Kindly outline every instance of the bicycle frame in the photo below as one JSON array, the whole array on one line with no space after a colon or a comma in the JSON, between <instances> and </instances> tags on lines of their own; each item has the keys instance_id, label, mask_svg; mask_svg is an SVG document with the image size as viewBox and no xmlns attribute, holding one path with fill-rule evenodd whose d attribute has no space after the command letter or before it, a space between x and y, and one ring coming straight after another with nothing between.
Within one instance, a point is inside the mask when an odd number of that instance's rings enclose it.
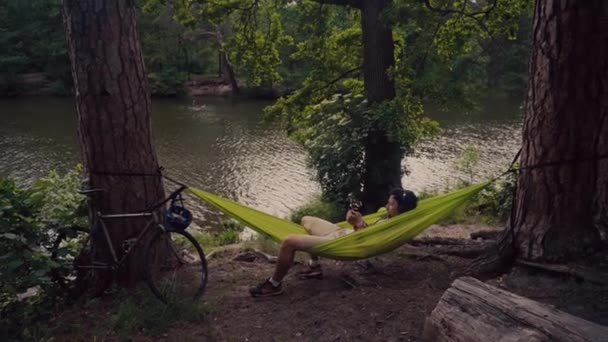
<instances>
[{"instance_id":1,"label":"bicycle frame","mask_svg":"<svg viewBox=\"0 0 608 342\"><path fill-rule=\"evenodd\" d=\"M134 249L140 244L144 237L155 224L160 230L165 230L165 228L159 221L156 212L144 212L121 214L110 214L104 215L97 211L97 219L94 227L101 227L102 231L111 253L113 264L90 265L80 266L78 267L82 269L113 269L117 268L123 264ZM119 259L116 252L116 249L113 243L106 225L105 220L125 219L132 218L149 218L147 225L137 236L134 241L133 245L131 245Z\"/></svg>"},{"instance_id":2,"label":"bicycle frame","mask_svg":"<svg viewBox=\"0 0 608 342\"><path fill-rule=\"evenodd\" d=\"M115 270L125 262L132 250L140 244L142 239L155 224L161 230L166 231L165 226L161 222L157 214L156 210L171 200L174 200L187 187L182 184L178 189L174 191L163 201L141 212L118 214L103 214L98 211L96 220L93 227L100 227L110 250L112 258L112 263L108 264L80 266L77 268L84 269L110 269ZM138 218L140 217L149 218L149 221L144 229L139 233L134 242L119 259L115 248L104 220ZM102 191L104 189L88 189L80 193L88 195Z\"/></svg>"}]
</instances>

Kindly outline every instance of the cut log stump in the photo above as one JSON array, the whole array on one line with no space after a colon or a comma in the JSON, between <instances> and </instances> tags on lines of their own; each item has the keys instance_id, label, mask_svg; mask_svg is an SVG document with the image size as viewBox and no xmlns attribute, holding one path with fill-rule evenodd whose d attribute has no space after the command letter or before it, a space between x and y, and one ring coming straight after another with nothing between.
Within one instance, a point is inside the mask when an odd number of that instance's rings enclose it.
<instances>
[{"instance_id":1,"label":"cut log stump","mask_svg":"<svg viewBox=\"0 0 608 342\"><path fill-rule=\"evenodd\" d=\"M436 342L491 342L557 342L561 341L576 342L581 341L608 342L608 327L596 324L558 310L552 306L540 303L511 293L486 284L474 278L464 277L455 280L450 288L444 293L436 307L424 323L423 341Z\"/></svg>"}]
</instances>

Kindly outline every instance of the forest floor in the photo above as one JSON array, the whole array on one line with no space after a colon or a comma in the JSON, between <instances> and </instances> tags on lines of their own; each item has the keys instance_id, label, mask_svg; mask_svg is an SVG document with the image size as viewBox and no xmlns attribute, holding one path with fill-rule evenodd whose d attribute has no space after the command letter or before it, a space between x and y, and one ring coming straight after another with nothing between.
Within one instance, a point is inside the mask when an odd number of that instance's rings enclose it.
<instances>
[{"instance_id":1,"label":"forest floor","mask_svg":"<svg viewBox=\"0 0 608 342\"><path fill-rule=\"evenodd\" d=\"M111 308L118 304L110 299L96 309L97 315L74 307L71 314L63 311L60 322L72 319L89 322L89 326L81 330L62 333L58 329L54 335L56 340L124 340L149 341L153 340L190 341L420 341L425 319L431 312L444 292L454 280L453 273L470 263L470 259L429 253L433 247L416 247L407 245L388 254L361 262L339 262L324 260L324 280L298 280L293 274L303 266L298 262L283 282L284 294L270 298L256 299L249 297L248 289L270 276L275 265L262 258L238 262L238 247L214 256L209 262L209 282L203 299L207 311L200 320L181 320L173 323L161 332L152 333L144 328L137 328L126 335L115 331L117 325L105 325L99 322L116 318ZM487 282L493 285L535 300L553 305L566 312L603 325L608 325L608 292L605 287L567 277L516 267L507 274ZM487 227L455 225L431 227L422 237L454 237L467 239L470 233Z\"/></svg>"}]
</instances>

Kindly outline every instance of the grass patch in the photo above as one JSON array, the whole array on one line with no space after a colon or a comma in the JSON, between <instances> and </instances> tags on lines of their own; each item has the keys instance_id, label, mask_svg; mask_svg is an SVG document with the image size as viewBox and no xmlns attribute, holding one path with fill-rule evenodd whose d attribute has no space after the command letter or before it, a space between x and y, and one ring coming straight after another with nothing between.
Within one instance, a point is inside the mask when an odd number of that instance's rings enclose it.
<instances>
[{"instance_id":1,"label":"grass patch","mask_svg":"<svg viewBox=\"0 0 608 342\"><path fill-rule=\"evenodd\" d=\"M46 340L50 338L60 340L90 340L105 339L124 341L132 340L137 336L157 336L184 322L203 322L211 311L210 306L201 300L175 305L165 305L152 294L147 287L143 286L137 290L131 291L121 289L110 298L106 297L91 299L61 309L43 328L46 336L38 335L38 340Z\"/></svg>"},{"instance_id":2,"label":"grass patch","mask_svg":"<svg viewBox=\"0 0 608 342\"><path fill-rule=\"evenodd\" d=\"M194 301L177 305L166 305L161 302L146 289L134 293L121 301L108 321L111 328L118 336L120 340L128 339L132 336L140 332L149 335L157 335L167 330L174 324L182 322L199 322L203 320L210 311L208 306L201 301Z\"/></svg>"},{"instance_id":3,"label":"grass patch","mask_svg":"<svg viewBox=\"0 0 608 342\"><path fill-rule=\"evenodd\" d=\"M202 247L205 252L208 253L215 248L226 245L238 243L240 242L240 236L245 227L235 220L228 220L223 222L222 221L223 230L219 232L191 231L190 232L197 241Z\"/></svg>"}]
</instances>

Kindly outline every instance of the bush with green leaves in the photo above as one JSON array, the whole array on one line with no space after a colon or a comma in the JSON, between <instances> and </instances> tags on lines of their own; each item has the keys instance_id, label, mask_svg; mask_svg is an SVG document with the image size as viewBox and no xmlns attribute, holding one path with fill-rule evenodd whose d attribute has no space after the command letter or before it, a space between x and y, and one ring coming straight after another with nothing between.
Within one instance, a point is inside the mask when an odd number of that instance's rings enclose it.
<instances>
[{"instance_id":1,"label":"bush with green leaves","mask_svg":"<svg viewBox=\"0 0 608 342\"><path fill-rule=\"evenodd\" d=\"M307 106L294 123L293 137L303 144L309 154L309 163L316 172L316 180L320 183L324 199L346 208L348 204L346 200L350 195L361 199L362 182L363 176L371 165L365 165L365 152L370 132L380 130L386 132L391 141L398 142L404 153L412 152L418 138L435 136L439 132L438 123L421 116L421 106L413 99L404 95L393 100L370 104L362 93L359 82L353 81L350 85L354 92L345 94L335 94L332 98L322 101L319 105Z\"/></svg>"},{"instance_id":2,"label":"bush with green leaves","mask_svg":"<svg viewBox=\"0 0 608 342\"><path fill-rule=\"evenodd\" d=\"M473 183L475 174L475 170L478 165L480 157L479 156L479 150L477 146L470 144L466 145L461 154L455 163L455 169L466 174L468 176L468 180L464 183L469 184L469 185Z\"/></svg>"},{"instance_id":3,"label":"bush with green leaves","mask_svg":"<svg viewBox=\"0 0 608 342\"><path fill-rule=\"evenodd\" d=\"M316 198L295 210L290 217L291 221L299 224L303 216L313 216L321 218L331 222L339 222L344 220L344 210L340 206L330 202L325 201L320 198Z\"/></svg>"},{"instance_id":4,"label":"bush with green leaves","mask_svg":"<svg viewBox=\"0 0 608 342\"><path fill-rule=\"evenodd\" d=\"M217 236L218 243L220 246L237 243L240 241L240 235L245 227L238 222L238 221L232 219L222 222L223 229Z\"/></svg>"},{"instance_id":5,"label":"bush with green leaves","mask_svg":"<svg viewBox=\"0 0 608 342\"><path fill-rule=\"evenodd\" d=\"M55 261L51 256L58 227L80 225L87 221L82 209L83 198L75 191L80 187L81 179L80 166L63 177L54 172L28 187L21 187L12 179L0 178L0 323L1 328L0 337L20 337L24 330L31 322L44 317L44 313L60 293L59 280L55 276L65 274L63 261L71 260L77 252L76 244L64 244L55 251L59 257Z\"/></svg>"},{"instance_id":6,"label":"bush with green leaves","mask_svg":"<svg viewBox=\"0 0 608 342\"><path fill-rule=\"evenodd\" d=\"M497 180L491 184L461 207L455 210L454 213L440 223L444 225L465 223L466 224L482 223L493 225L503 225L507 223L510 217L511 213L513 195L516 184L516 175L510 174L503 179ZM424 193L424 197L430 197L437 194L432 193ZM466 187L467 183L461 183L457 188Z\"/></svg>"}]
</instances>

